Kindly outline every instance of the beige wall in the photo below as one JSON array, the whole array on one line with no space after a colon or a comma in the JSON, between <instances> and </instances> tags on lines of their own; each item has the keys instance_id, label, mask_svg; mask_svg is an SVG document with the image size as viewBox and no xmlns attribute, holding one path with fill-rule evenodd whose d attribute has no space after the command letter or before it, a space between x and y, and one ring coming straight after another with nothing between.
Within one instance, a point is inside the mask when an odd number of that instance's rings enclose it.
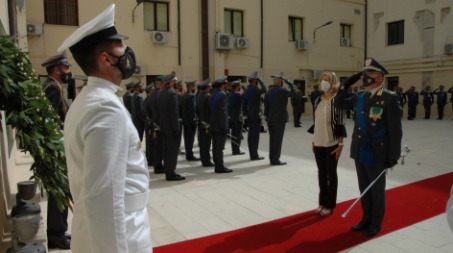
<instances>
[{"instance_id":1,"label":"beige wall","mask_svg":"<svg viewBox=\"0 0 453 253\"><path fill-rule=\"evenodd\" d=\"M405 90L414 85L419 92L427 83L435 88L442 84L448 89L453 86L453 54L444 54L444 47L446 43L453 43L453 2L449 0L426 1L422 0L369 0L368 33L368 56L374 57L387 67L390 73L388 76L398 76L401 87ZM404 20L405 24L404 44L394 45L387 45L387 23ZM451 106L447 105L445 114L447 118L452 116ZM423 109L420 104L417 112L419 116L423 115ZM432 113L434 117L438 115L434 104ZM433 73L426 75L428 71Z\"/></svg>"}]
</instances>

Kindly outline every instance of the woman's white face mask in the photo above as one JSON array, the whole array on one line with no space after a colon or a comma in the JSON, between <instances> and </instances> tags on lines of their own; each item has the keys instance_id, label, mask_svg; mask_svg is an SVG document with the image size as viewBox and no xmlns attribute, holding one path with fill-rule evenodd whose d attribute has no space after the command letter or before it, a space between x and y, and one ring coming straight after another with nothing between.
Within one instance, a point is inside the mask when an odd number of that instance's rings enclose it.
<instances>
[{"instance_id":1,"label":"woman's white face mask","mask_svg":"<svg viewBox=\"0 0 453 253\"><path fill-rule=\"evenodd\" d=\"M329 82L324 80L322 80L321 83L321 89L325 92L329 90L331 86Z\"/></svg>"}]
</instances>

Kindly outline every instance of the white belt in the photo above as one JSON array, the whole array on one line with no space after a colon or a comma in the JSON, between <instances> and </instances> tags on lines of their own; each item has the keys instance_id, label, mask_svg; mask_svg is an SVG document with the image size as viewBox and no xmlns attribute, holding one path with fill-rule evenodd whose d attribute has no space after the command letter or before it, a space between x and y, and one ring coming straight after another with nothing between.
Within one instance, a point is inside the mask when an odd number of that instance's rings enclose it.
<instances>
[{"instance_id":1,"label":"white belt","mask_svg":"<svg viewBox=\"0 0 453 253\"><path fill-rule=\"evenodd\" d=\"M125 212L132 212L141 210L145 208L147 204L148 199L149 191L135 194L125 195L124 203L125 205Z\"/></svg>"}]
</instances>

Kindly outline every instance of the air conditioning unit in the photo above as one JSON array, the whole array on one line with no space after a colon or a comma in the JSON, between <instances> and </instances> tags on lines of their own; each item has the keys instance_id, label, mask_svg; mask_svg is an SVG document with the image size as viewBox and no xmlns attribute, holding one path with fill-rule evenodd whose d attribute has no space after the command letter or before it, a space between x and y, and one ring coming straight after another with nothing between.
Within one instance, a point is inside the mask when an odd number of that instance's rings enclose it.
<instances>
[{"instance_id":1,"label":"air conditioning unit","mask_svg":"<svg viewBox=\"0 0 453 253\"><path fill-rule=\"evenodd\" d=\"M340 45L346 47L351 47L351 39L349 38L340 38Z\"/></svg>"},{"instance_id":2,"label":"air conditioning unit","mask_svg":"<svg viewBox=\"0 0 453 253\"><path fill-rule=\"evenodd\" d=\"M450 44L446 44L444 47L444 52L448 54L449 53L453 53L453 45L451 42Z\"/></svg>"},{"instance_id":3,"label":"air conditioning unit","mask_svg":"<svg viewBox=\"0 0 453 253\"><path fill-rule=\"evenodd\" d=\"M319 79L320 75L325 71L323 70L312 69L310 73L310 77L311 79L315 79L315 80Z\"/></svg>"},{"instance_id":4,"label":"air conditioning unit","mask_svg":"<svg viewBox=\"0 0 453 253\"><path fill-rule=\"evenodd\" d=\"M215 49L222 50L229 50L234 49L234 38L232 34L229 34L217 33L215 39L216 45Z\"/></svg>"},{"instance_id":5,"label":"air conditioning unit","mask_svg":"<svg viewBox=\"0 0 453 253\"><path fill-rule=\"evenodd\" d=\"M146 67L141 65L136 65L135 70L133 75L136 76L146 76Z\"/></svg>"},{"instance_id":6,"label":"air conditioning unit","mask_svg":"<svg viewBox=\"0 0 453 253\"><path fill-rule=\"evenodd\" d=\"M41 24L27 24L27 35L42 35L43 33L43 25Z\"/></svg>"},{"instance_id":7,"label":"air conditioning unit","mask_svg":"<svg viewBox=\"0 0 453 253\"><path fill-rule=\"evenodd\" d=\"M153 43L160 44L168 43L167 42L167 33L165 32L157 31L153 31L152 33L152 37Z\"/></svg>"},{"instance_id":8,"label":"air conditioning unit","mask_svg":"<svg viewBox=\"0 0 453 253\"><path fill-rule=\"evenodd\" d=\"M306 40L296 40L296 46L297 50L307 50L308 48L308 41Z\"/></svg>"},{"instance_id":9,"label":"air conditioning unit","mask_svg":"<svg viewBox=\"0 0 453 253\"><path fill-rule=\"evenodd\" d=\"M237 38L236 39L236 48L242 49L244 48L248 48L249 44L248 39L244 37L239 37Z\"/></svg>"}]
</instances>

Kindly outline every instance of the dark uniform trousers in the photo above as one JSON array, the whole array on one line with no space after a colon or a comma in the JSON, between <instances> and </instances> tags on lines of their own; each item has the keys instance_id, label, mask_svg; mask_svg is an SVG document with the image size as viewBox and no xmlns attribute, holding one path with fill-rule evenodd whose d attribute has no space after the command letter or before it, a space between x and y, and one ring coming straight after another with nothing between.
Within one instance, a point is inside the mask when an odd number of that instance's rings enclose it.
<instances>
[{"instance_id":1,"label":"dark uniform trousers","mask_svg":"<svg viewBox=\"0 0 453 253\"><path fill-rule=\"evenodd\" d=\"M148 164L148 166L150 166L154 165L154 159L155 153L154 155L155 149L155 144L153 136L154 131L153 130L152 124L150 121L146 120L145 130L146 150L146 156Z\"/></svg>"},{"instance_id":2,"label":"dark uniform trousers","mask_svg":"<svg viewBox=\"0 0 453 253\"><path fill-rule=\"evenodd\" d=\"M243 126L242 122L233 122L235 123L231 123L231 127L232 131L231 133L233 137L231 143L232 150L233 154L237 154L240 153L240 146L242 138L242 130Z\"/></svg>"},{"instance_id":3,"label":"dark uniform trousers","mask_svg":"<svg viewBox=\"0 0 453 253\"><path fill-rule=\"evenodd\" d=\"M196 132L196 128L197 128L195 123L188 123L190 124L185 124L183 125L184 139L184 145L186 154L186 157L193 157L193 148L195 137Z\"/></svg>"},{"instance_id":4,"label":"dark uniform trousers","mask_svg":"<svg viewBox=\"0 0 453 253\"><path fill-rule=\"evenodd\" d=\"M425 119L429 119L430 118L431 110L431 105L430 101L429 103L425 103L424 101L424 103Z\"/></svg>"},{"instance_id":5,"label":"dark uniform trousers","mask_svg":"<svg viewBox=\"0 0 453 253\"><path fill-rule=\"evenodd\" d=\"M261 119L257 120L249 120L248 123L249 130L248 131L248 138L247 138L250 155L251 160L252 159L256 158L259 156L258 151L260 132L261 124Z\"/></svg>"},{"instance_id":6,"label":"dark uniform trousers","mask_svg":"<svg viewBox=\"0 0 453 253\"><path fill-rule=\"evenodd\" d=\"M415 104L408 104L408 118L415 118L416 116L416 109L417 105Z\"/></svg>"},{"instance_id":7,"label":"dark uniform trousers","mask_svg":"<svg viewBox=\"0 0 453 253\"><path fill-rule=\"evenodd\" d=\"M301 122L300 121L302 113L302 104L296 104L293 106L293 110L294 124L296 126L301 124Z\"/></svg>"},{"instance_id":8,"label":"dark uniform trousers","mask_svg":"<svg viewBox=\"0 0 453 253\"><path fill-rule=\"evenodd\" d=\"M154 146L155 144L154 153L154 169L160 169L164 167L163 161L164 159L165 151L163 141L163 135L161 131L159 130L153 130Z\"/></svg>"},{"instance_id":9,"label":"dark uniform trousers","mask_svg":"<svg viewBox=\"0 0 453 253\"><path fill-rule=\"evenodd\" d=\"M383 219L385 211L385 192L386 178L383 174L379 179L362 198L361 202L363 213L362 221L377 226L381 226ZM383 167L378 167L374 166L368 167L362 163L357 160L355 160L356 169L358 178L360 192L362 193L379 175L385 168Z\"/></svg>"},{"instance_id":10,"label":"dark uniform trousers","mask_svg":"<svg viewBox=\"0 0 453 253\"><path fill-rule=\"evenodd\" d=\"M213 160L216 169L223 169L224 167L223 152L223 150L225 146L227 134L226 132L219 131L217 132L212 132L212 136L213 156Z\"/></svg>"},{"instance_id":11,"label":"dark uniform trousers","mask_svg":"<svg viewBox=\"0 0 453 253\"><path fill-rule=\"evenodd\" d=\"M65 206L63 211L61 212L58 208L56 203L54 199L50 194L48 198L47 223L47 233L48 237L53 237L53 236L59 239L60 238L64 235L68 228L67 218L68 216L68 208L69 207Z\"/></svg>"},{"instance_id":12,"label":"dark uniform trousers","mask_svg":"<svg viewBox=\"0 0 453 253\"><path fill-rule=\"evenodd\" d=\"M164 158L165 170L166 178L169 178L175 175L175 170L177 165L178 155L180 145L181 141L181 135L182 134L178 133L167 132L162 134L163 139L164 155L165 153Z\"/></svg>"},{"instance_id":13,"label":"dark uniform trousers","mask_svg":"<svg viewBox=\"0 0 453 253\"><path fill-rule=\"evenodd\" d=\"M203 124L199 122L198 130L199 128L199 134L200 140L199 144L200 150L200 157L202 164L207 164L211 163L211 157L210 153L211 143L211 134L208 132L206 132L207 130Z\"/></svg>"},{"instance_id":14,"label":"dark uniform trousers","mask_svg":"<svg viewBox=\"0 0 453 253\"><path fill-rule=\"evenodd\" d=\"M282 146L283 138L284 133L286 124L285 122L277 122L275 123L268 123L268 127L270 138L270 149L269 156L271 164L279 162L279 158L280 160Z\"/></svg>"}]
</instances>

